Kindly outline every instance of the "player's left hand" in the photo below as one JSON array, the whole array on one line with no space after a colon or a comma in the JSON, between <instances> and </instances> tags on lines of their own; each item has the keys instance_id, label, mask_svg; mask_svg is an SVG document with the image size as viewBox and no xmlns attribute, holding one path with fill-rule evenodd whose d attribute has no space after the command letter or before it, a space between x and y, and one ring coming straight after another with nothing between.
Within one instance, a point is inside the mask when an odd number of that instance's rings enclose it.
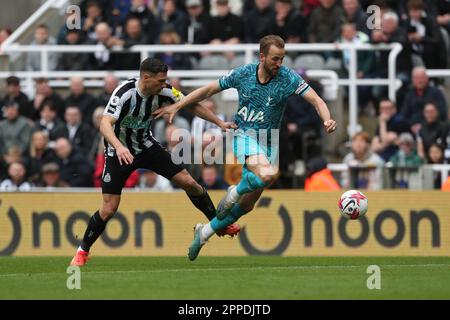
<instances>
[{"instance_id":1,"label":"player's left hand","mask_svg":"<svg viewBox=\"0 0 450 320\"><path fill-rule=\"evenodd\" d=\"M329 120L327 120L323 123L327 133L331 133L335 131L336 129L336 121L335 121L331 119Z\"/></svg>"},{"instance_id":2,"label":"player's left hand","mask_svg":"<svg viewBox=\"0 0 450 320\"><path fill-rule=\"evenodd\" d=\"M153 115L155 119L157 119L167 114L169 115L169 123L171 124L175 115L178 111L179 109L177 105L178 104L172 104L158 109L153 112L152 115Z\"/></svg>"},{"instance_id":3,"label":"player's left hand","mask_svg":"<svg viewBox=\"0 0 450 320\"><path fill-rule=\"evenodd\" d=\"M229 132L231 128L232 129L236 129L239 127L233 122L223 122L222 126L221 124L220 127L220 128L226 132Z\"/></svg>"}]
</instances>

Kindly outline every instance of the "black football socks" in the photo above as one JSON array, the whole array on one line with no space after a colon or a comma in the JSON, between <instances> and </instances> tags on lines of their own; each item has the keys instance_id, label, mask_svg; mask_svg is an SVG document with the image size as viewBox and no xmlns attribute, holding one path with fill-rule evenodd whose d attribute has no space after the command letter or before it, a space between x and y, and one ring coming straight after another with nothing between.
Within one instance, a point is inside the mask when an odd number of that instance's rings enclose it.
<instances>
[{"instance_id":1,"label":"black football socks","mask_svg":"<svg viewBox=\"0 0 450 320\"><path fill-rule=\"evenodd\" d=\"M202 194L198 196L194 196L188 195L189 198L196 208L203 212L203 213L208 219L210 222L216 215L216 209L209 195L206 190L206 189L203 188L203 192Z\"/></svg>"},{"instance_id":2,"label":"black football socks","mask_svg":"<svg viewBox=\"0 0 450 320\"><path fill-rule=\"evenodd\" d=\"M106 221L103 220L100 216L99 211L96 211L92 217L90 219L85 233L81 244L81 249L88 252L90 248L97 239L103 232L106 226Z\"/></svg>"}]
</instances>

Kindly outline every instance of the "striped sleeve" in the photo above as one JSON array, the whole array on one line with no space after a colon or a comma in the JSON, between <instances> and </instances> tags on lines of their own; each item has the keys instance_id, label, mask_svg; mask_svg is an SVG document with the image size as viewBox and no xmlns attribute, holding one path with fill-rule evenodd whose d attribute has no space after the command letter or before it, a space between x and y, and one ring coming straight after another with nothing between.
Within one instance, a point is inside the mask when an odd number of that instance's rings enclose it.
<instances>
[{"instance_id":1,"label":"striped sleeve","mask_svg":"<svg viewBox=\"0 0 450 320\"><path fill-rule=\"evenodd\" d=\"M115 89L111 96L105 109L103 114L110 116L116 119L118 119L122 110L124 102L130 98L132 94L135 87L134 81L126 81Z\"/></svg>"}]
</instances>

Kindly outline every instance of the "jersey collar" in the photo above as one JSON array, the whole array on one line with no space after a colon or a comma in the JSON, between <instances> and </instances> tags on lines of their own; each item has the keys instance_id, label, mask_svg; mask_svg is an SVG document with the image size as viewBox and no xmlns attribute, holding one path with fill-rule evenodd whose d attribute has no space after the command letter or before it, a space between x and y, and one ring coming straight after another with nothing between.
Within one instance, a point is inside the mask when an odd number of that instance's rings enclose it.
<instances>
[{"instance_id":1,"label":"jersey collar","mask_svg":"<svg viewBox=\"0 0 450 320\"><path fill-rule=\"evenodd\" d=\"M261 85L266 85L270 83L272 81L273 77L270 78L269 81L268 81L265 83L261 83L258 76L258 71L260 63L258 63L256 67L256 75L257 83Z\"/></svg>"}]
</instances>

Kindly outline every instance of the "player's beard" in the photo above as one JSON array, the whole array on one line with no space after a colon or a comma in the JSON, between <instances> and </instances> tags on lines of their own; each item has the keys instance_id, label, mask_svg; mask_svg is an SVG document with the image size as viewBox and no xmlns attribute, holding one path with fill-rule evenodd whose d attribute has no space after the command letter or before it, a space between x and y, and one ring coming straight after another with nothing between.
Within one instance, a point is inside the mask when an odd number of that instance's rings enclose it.
<instances>
[{"instance_id":1,"label":"player's beard","mask_svg":"<svg viewBox=\"0 0 450 320\"><path fill-rule=\"evenodd\" d=\"M277 74L279 70L279 68L273 67L272 68L266 63L263 64L264 69L268 75L269 74L271 77L275 77Z\"/></svg>"}]
</instances>

